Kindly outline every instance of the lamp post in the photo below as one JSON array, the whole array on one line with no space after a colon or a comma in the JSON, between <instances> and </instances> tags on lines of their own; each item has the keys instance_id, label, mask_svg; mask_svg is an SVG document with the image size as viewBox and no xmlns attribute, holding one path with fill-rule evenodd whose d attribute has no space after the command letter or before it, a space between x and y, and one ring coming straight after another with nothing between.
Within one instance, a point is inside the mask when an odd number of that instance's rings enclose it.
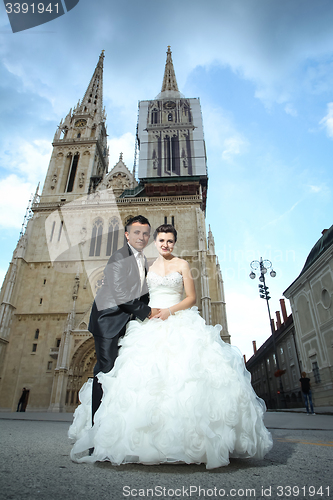
<instances>
[{"instance_id":1,"label":"lamp post","mask_svg":"<svg viewBox=\"0 0 333 500\"><path fill-rule=\"evenodd\" d=\"M286 407L285 399L278 358L275 340L275 332L272 321L269 304L269 299L270 299L268 286L266 286L265 276L270 268L270 275L273 279L276 275L276 272L273 270L271 261L266 259L264 261L261 256L259 261L255 260L250 263L250 266L252 270L249 276L252 280L256 278L255 270L260 272L259 279L260 283L259 285L259 293L261 298L266 300L271 330L272 336L273 346L276 364L277 371L279 374L279 395L278 400L282 408Z\"/></svg>"}]
</instances>

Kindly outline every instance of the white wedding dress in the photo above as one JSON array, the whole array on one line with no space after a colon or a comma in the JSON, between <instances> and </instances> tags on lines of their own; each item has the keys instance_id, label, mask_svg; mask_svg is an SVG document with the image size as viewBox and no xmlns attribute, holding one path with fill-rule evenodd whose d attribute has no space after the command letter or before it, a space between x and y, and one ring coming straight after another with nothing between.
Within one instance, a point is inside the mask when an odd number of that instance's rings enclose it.
<instances>
[{"instance_id":1,"label":"white wedding dress","mask_svg":"<svg viewBox=\"0 0 333 500\"><path fill-rule=\"evenodd\" d=\"M70 457L75 461L91 462L108 460L116 465L127 463L157 464L167 462L204 463L208 469L227 465L230 457L246 458L251 457L262 459L272 446L272 438L263 423L265 404L253 391L250 381L250 373L246 370L242 355L238 349L222 341L220 335L221 325L207 326L195 308L177 312L164 321L158 319L129 322L125 336L120 341L119 355L111 372L98 374L98 378L103 387L103 400L94 418L95 424L91 428L91 402L92 380L88 381L80 391L81 404L75 411L73 423L69 430L69 437L75 440ZM169 308L183 299L183 282L181 273L174 272L164 277L150 271L147 278L150 295L150 307ZM93 454L89 457L88 448L94 448Z\"/></svg>"}]
</instances>

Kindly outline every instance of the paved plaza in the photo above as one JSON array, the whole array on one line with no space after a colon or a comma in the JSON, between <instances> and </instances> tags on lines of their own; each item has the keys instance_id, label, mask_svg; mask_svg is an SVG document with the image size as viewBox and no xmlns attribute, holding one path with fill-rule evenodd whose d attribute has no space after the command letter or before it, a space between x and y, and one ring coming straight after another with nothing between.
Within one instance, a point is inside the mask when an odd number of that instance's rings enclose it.
<instances>
[{"instance_id":1,"label":"paved plaza","mask_svg":"<svg viewBox=\"0 0 333 500\"><path fill-rule=\"evenodd\" d=\"M77 464L70 461L69 454L71 445L67 437L67 429L72 418L72 414L38 413L12 413L0 412L0 499L51 500L103 499L164 498L254 498L258 499L299 498L333 498L332 470L333 466L333 408L318 409L315 416L307 416L302 410L278 412L268 412L265 417L265 423L272 433L274 441L273 448L263 461L231 459L230 466L207 471L204 465L169 465L147 466L135 464L114 467L108 462L92 464Z\"/></svg>"}]
</instances>

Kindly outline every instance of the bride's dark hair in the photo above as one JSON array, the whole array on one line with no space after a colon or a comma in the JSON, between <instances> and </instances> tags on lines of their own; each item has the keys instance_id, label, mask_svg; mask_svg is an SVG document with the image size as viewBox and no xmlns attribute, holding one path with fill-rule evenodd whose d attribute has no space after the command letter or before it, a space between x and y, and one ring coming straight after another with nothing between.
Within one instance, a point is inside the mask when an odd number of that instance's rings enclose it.
<instances>
[{"instance_id":1,"label":"bride's dark hair","mask_svg":"<svg viewBox=\"0 0 333 500\"><path fill-rule=\"evenodd\" d=\"M177 240L177 232L175 228L170 224L163 224L156 228L156 229L153 234L153 237L155 241L159 233L171 233L174 235L175 243Z\"/></svg>"}]
</instances>

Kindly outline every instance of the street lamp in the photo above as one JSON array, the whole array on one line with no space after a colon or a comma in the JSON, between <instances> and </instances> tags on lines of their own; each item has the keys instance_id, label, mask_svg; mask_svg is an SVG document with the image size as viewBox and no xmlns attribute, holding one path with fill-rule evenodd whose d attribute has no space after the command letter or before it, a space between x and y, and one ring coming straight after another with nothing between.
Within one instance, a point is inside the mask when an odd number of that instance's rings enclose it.
<instances>
[{"instance_id":1,"label":"street lamp","mask_svg":"<svg viewBox=\"0 0 333 500\"><path fill-rule=\"evenodd\" d=\"M280 388L279 393L279 399L282 407L285 408L286 406L282 381L275 341L275 332L272 321L271 316L269 304L269 299L271 298L269 295L269 289L266 285L265 276L270 268L271 269L270 274L272 278L276 277L276 273L272 267L272 262L269 260L264 260L260 257L260 261L255 260L250 263L250 266L252 270L249 276L251 279L255 279L256 275L254 271L260 271L259 280L260 281L259 288L259 294L261 298L266 300L270 324L272 336L276 365L279 376L280 383L279 384Z\"/></svg>"}]
</instances>

